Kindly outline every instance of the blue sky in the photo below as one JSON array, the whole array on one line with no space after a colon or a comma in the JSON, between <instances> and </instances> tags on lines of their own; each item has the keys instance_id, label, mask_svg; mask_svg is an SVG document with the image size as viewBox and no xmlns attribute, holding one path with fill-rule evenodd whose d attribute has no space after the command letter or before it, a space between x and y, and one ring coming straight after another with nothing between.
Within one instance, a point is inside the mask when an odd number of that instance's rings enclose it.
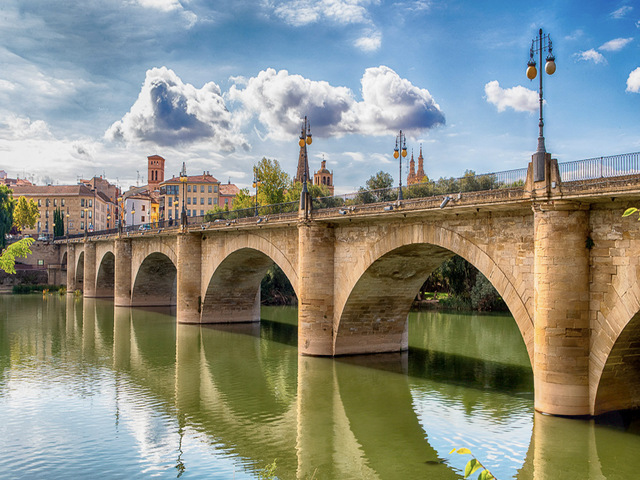
<instances>
[{"instance_id":1,"label":"blue sky","mask_svg":"<svg viewBox=\"0 0 640 480\"><path fill-rule=\"evenodd\" d=\"M544 78L546 149L561 161L640 151L640 1L557 1L515 2L511 1L255 0L216 1L202 0L3 0L0 9L0 167L11 175L63 184L100 174L124 187L146 180L146 156L158 153L166 159L166 176L176 175L185 161L189 175L208 170L218 179L246 186L251 182L251 167L264 156L278 160L290 175L294 175L298 156L297 139L302 118L308 114L314 141L310 148L311 170L318 169L323 157L332 171L338 194L354 191L379 170L390 172L397 182L398 166L392 155L399 128L406 132L409 152L423 147L428 177L460 176L468 169L481 173L525 167L536 147L538 128L537 80L531 82L525 76L530 44L540 28L551 35L558 72Z\"/></svg>"}]
</instances>

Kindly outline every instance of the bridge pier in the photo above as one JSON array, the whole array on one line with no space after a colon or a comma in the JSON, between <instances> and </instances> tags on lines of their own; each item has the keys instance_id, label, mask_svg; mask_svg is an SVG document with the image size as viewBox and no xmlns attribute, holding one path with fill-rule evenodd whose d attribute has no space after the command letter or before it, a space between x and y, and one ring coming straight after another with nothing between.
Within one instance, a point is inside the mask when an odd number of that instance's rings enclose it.
<instances>
[{"instance_id":1,"label":"bridge pier","mask_svg":"<svg viewBox=\"0 0 640 480\"><path fill-rule=\"evenodd\" d=\"M93 242L84 241L84 260L83 283L83 289L84 297L92 298L96 298L96 244Z\"/></svg>"},{"instance_id":2,"label":"bridge pier","mask_svg":"<svg viewBox=\"0 0 640 480\"><path fill-rule=\"evenodd\" d=\"M200 323L200 316L202 307L201 286L201 235L188 233L178 235L177 242L177 302L176 315L178 323Z\"/></svg>"},{"instance_id":3,"label":"bridge pier","mask_svg":"<svg viewBox=\"0 0 640 480\"><path fill-rule=\"evenodd\" d=\"M76 248L75 244L67 243L67 277L66 282L67 294L74 294L76 288Z\"/></svg>"},{"instance_id":4,"label":"bridge pier","mask_svg":"<svg viewBox=\"0 0 640 480\"><path fill-rule=\"evenodd\" d=\"M132 254L132 247L130 239L117 238L114 243L115 258L114 289L114 305L127 307L131 306L132 300L132 274L131 270Z\"/></svg>"},{"instance_id":5,"label":"bridge pier","mask_svg":"<svg viewBox=\"0 0 640 480\"><path fill-rule=\"evenodd\" d=\"M589 382L589 359L590 337L589 304L589 251L586 246L589 224L588 208L572 202L551 201L534 203L534 316L534 351L535 409L548 414L573 416L590 415Z\"/></svg>"},{"instance_id":6,"label":"bridge pier","mask_svg":"<svg viewBox=\"0 0 640 480\"><path fill-rule=\"evenodd\" d=\"M321 224L302 222L298 224L299 268L300 274L298 312L298 354L305 355L330 356L334 354L334 325L334 249L335 237L333 227L326 224Z\"/></svg>"}]
</instances>

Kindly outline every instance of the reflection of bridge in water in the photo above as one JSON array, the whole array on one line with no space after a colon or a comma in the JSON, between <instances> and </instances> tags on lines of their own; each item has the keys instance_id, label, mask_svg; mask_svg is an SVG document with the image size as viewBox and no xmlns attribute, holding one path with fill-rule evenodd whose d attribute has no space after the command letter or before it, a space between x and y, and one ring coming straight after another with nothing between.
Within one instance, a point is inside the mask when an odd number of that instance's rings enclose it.
<instances>
[{"instance_id":1,"label":"reflection of bridge in water","mask_svg":"<svg viewBox=\"0 0 640 480\"><path fill-rule=\"evenodd\" d=\"M459 474L439 460L449 453L433 447L415 410L416 399L407 372L407 354L394 354L334 362L328 359L299 356L294 348L284 348L261 338L256 324L208 327L189 325L170 327L171 317L160 315L151 316L140 309L113 308L110 303L86 299L82 303L68 298L66 320L58 323L68 337L80 336L86 360L99 364L111 358L111 368L159 399L154 405L177 419L178 424L203 433L211 444L237 456L250 468L259 468L278 458L278 478L309 478L316 472L318 478L458 478ZM559 464L568 466L562 478L602 478L603 472L620 472L621 466L599 462L598 449L607 449L607 431L595 430L593 422L575 422L536 414L529 448L517 478L556 478ZM483 410L499 412L509 408L507 396L497 401L482 397ZM453 397L443 390L434 393L446 397L449 404L466 404L463 389ZM372 371L387 370L382 389ZM629 449L637 448L637 443L630 442ZM146 426L153 433L154 424Z\"/></svg>"},{"instance_id":2,"label":"reflection of bridge in water","mask_svg":"<svg viewBox=\"0 0 640 480\"><path fill-rule=\"evenodd\" d=\"M267 269L275 262L289 278L298 298L298 353L305 355L329 356L404 351L408 346L407 314L420 284L443 260L457 253L470 262L490 281L508 305L526 345L535 380L535 410L562 415L587 415L640 406L640 282L636 271L640 250L640 226L635 219L620 217L625 208L640 201L640 175L562 182L557 163L547 155L544 181L534 183L529 176L525 186L454 195L446 206L441 196L354 206L348 209L331 208L243 220L189 226L179 232L160 230L129 235L100 235L56 243L66 261L68 291L82 288L85 297L112 297L118 306L175 305L178 323L218 323L260 321L259 284Z\"/></svg>"}]
</instances>

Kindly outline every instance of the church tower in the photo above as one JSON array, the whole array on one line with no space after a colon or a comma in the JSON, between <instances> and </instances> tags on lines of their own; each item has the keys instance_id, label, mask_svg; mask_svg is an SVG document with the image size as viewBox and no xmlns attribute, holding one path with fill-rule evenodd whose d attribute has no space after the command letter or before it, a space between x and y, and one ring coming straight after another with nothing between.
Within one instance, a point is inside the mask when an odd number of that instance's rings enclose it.
<instances>
[{"instance_id":1,"label":"church tower","mask_svg":"<svg viewBox=\"0 0 640 480\"><path fill-rule=\"evenodd\" d=\"M420 152L418 160L418 169L416 175L416 177L417 183L425 181L427 179L426 175L424 171L424 161L422 151L422 145L420 145Z\"/></svg>"},{"instance_id":2,"label":"church tower","mask_svg":"<svg viewBox=\"0 0 640 480\"><path fill-rule=\"evenodd\" d=\"M309 173L309 169L307 149L307 144L311 144L312 138L310 130L310 126L307 120L306 115L304 121L302 128L299 142L300 148L299 157L296 175L294 178L294 182L300 183L304 183L305 179L308 181L310 180Z\"/></svg>"},{"instance_id":3,"label":"church tower","mask_svg":"<svg viewBox=\"0 0 640 480\"><path fill-rule=\"evenodd\" d=\"M407 179L407 185L411 185L418 182L416 181L415 164L413 152L413 150L412 153L410 163L410 168L409 173Z\"/></svg>"},{"instance_id":4,"label":"church tower","mask_svg":"<svg viewBox=\"0 0 640 480\"><path fill-rule=\"evenodd\" d=\"M148 160L148 181L149 191L151 192L158 189L160 183L164 181L164 169L165 159L158 155L147 156Z\"/></svg>"},{"instance_id":5,"label":"church tower","mask_svg":"<svg viewBox=\"0 0 640 480\"><path fill-rule=\"evenodd\" d=\"M321 163L321 169L315 172L313 180L314 185L322 185L328 188L331 194L334 195L333 172L330 172L326 167L326 161L323 159Z\"/></svg>"}]
</instances>

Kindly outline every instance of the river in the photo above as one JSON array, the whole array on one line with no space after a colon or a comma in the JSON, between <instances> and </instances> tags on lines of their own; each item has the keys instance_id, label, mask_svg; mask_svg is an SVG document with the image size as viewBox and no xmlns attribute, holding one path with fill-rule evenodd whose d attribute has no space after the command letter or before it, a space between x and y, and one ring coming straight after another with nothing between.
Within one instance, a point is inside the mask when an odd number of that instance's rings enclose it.
<instances>
[{"instance_id":1,"label":"river","mask_svg":"<svg viewBox=\"0 0 640 480\"><path fill-rule=\"evenodd\" d=\"M113 302L51 295L0 296L0 452L0 478L32 479L110 478L258 478L260 470L275 461L275 473L279 479L461 479L468 456L448 453L454 448L467 447L500 479L637 479L637 461L640 450L640 421L630 416L610 415L604 420L578 420L539 415L533 409L533 376L524 344L512 316L415 312L410 315L408 353L327 359L297 356L296 308L262 308L262 323L212 326L176 325L172 311L114 308Z\"/></svg>"}]
</instances>

